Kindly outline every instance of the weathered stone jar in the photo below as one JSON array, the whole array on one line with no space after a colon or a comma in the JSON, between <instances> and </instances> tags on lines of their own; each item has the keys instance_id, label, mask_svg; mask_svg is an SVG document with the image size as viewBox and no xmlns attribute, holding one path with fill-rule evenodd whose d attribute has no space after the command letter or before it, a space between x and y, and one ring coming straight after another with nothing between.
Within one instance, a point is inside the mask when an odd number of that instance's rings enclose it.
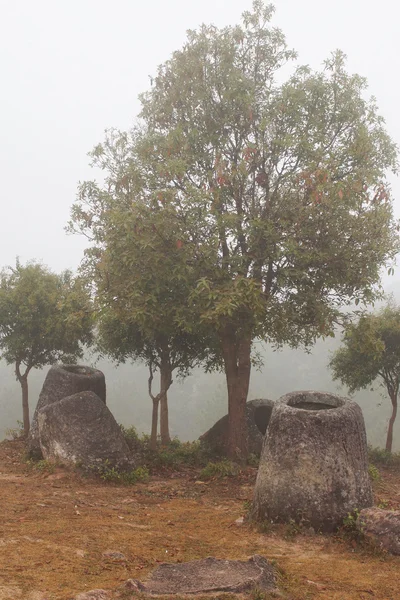
<instances>
[{"instance_id":1,"label":"weathered stone jar","mask_svg":"<svg viewBox=\"0 0 400 600\"><path fill-rule=\"evenodd\" d=\"M79 365L53 365L48 372L41 391L32 421L28 441L28 452L30 456L38 459L43 457L40 447L38 424L38 415L40 410L48 405L59 401L63 398L84 391L93 391L105 404L106 400L106 387L104 374L100 371L87 366Z\"/></svg>"},{"instance_id":2,"label":"weathered stone jar","mask_svg":"<svg viewBox=\"0 0 400 600\"><path fill-rule=\"evenodd\" d=\"M331 531L338 527L346 516L354 510L372 506L373 500L368 468L367 446L364 420L360 407L352 401L330 394L311 391L301 391L287 394L279 399L275 404L264 443L255 488L252 515L255 520L290 521L302 522L320 531Z\"/></svg>"},{"instance_id":3,"label":"weathered stone jar","mask_svg":"<svg viewBox=\"0 0 400 600\"><path fill-rule=\"evenodd\" d=\"M254 399L246 403L246 423L248 438L248 452L260 455L264 438L272 412L274 401L267 399ZM228 456L228 415L226 415L218 421L205 433L199 439L208 446L215 455Z\"/></svg>"}]
</instances>

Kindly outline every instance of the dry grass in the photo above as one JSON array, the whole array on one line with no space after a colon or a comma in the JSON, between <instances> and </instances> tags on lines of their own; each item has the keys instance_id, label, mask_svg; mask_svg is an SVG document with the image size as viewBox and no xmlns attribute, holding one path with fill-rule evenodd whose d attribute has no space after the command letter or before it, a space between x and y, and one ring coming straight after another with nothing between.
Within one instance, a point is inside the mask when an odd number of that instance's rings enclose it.
<instances>
[{"instance_id":1,"label":"dry grass","mask_svg":"<svg viewBox=\"0 0 400 600\"><path fill-rule=\"evenodd\" d=\"M221 558L244 559L256 553L275 560L281 573L281 585L288 598L295 600L400 600L400 559L371 552L336 537L299 535L290 540L281 527L263 535L253 527L234 525L234 521L244 514L244 502L251 500L255 469L249 469L239 477L197 484L198 471L190 470L161 478L153 475L148 482L129 487L103 483L60 468L51 473L29 469L22 461L23 447L20 441L0 443L0 600L68 600L80 592L96 588L115 589L128 579L143 579L159 562L192 560L212 555ZM400 471L385 469L376 485L377 501L387 503L388 507L400 509ZM114 562L101 556L107 549L122 552L128 559L124 562Z\"/></svg>"}]
</instances>

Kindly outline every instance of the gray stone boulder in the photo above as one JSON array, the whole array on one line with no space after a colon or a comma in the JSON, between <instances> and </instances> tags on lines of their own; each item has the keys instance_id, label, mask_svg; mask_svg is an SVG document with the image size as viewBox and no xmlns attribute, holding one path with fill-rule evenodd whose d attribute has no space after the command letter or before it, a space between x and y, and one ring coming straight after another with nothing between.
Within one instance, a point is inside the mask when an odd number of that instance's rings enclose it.
<instances>
[{"instance_id":1,"label":"gray stone boulder","mask_svg":"<svg viewBox=\"0 0 400 600\"><path fill-rule=\"evenodd\" d=\"M260 455L264 438L272 412L274 404L273 400L263 399L254 399L246 403L246 420L248 436L248 451L253 454ZM212 428L202 435L199 439L209 447L214 454L222 456L227 456L228 432L228 415L226 415L215 423Z\"/></svg>"},{"instance_id":2,"label":"gray stone boulder","mask_svg":"<svg viewBox=\"0 0 400 600\"><path fill-rule=\"evenodd\" d=\"M276 574L272 565L263 556L255 555L246 561L217 559L212 557L185 563L174 564L164 563L158 566L150 576L148 580L142 583L131 579L126 589L151 596L194 595L229 593L240 594L257 590L264 592L273 592L277 590L276 583Z\"/></svg>"},{"instance_id":3,"label":"gray stone boulder","mask_svg":"<svg viewBox=\"0 0 400 600\"><path fill-rule=\"evenodd\" d=\"M126 469L134 467L130 451L120 428L110 411L102 400L93 391L85 391L67 397L46 406L39 411L38 418L38 427L41 452L45 459L51 461L58 461L69 464L79 464L82 468L91 469L107 464L109 468Z\"/></svg>"},{"instance_id":4,"label":"gray stone boulder","mask_svg":"<svg viewBox=\"0 0 400 600\"><path fill-rule=\"evenodd\" d=\"M96 393L99 398L105 403L106 401L106 387L104 374L100 371L83 365L53 365L48 372L43 385L32 421L28 439L28 453L30 457L37 459L43 458L40 447L38 425L38 415L40 410L48 405L79 392L90 390Z\"/></svg>"},{"instance_id":5,"label":"gray stone boulder","mask_svg":"<svg viewBox=\"0 0 400 600\"><path fill-rule=\"evenodd\" d=\"M76 596L75 596L74 600L112 600L112 593L109 591L102 589L96 589L90 591L81 593Z\"/></svg>"},{"instance_id":6,"label":"gray stone boulder","mask_svg":"<svg viewBox=\"0 0 400 600\"><path fill-rule=\"evenodd\" d=\"M365 536L373 541L376 545L390 553L396 555L400 555L400 511L389 511L374 507L361 510L357 523L358 528Z\"/></svg>"},{"instance_id":7,"label":"gray stone boulder","mask_svg":"<svg viewBox=\"0 0 400 600\"><path fill-rule=\"evenodd\" d=\"M364 419L360 408L355 402L330 394L311 391L301 391L285 395L275 403L262 452L255 488L252 511L252 517L257 520L301 522L317 530L334 531L352 511L372 506L373 498L368 469L367 446Z\"/></svg>"}]
</instances>

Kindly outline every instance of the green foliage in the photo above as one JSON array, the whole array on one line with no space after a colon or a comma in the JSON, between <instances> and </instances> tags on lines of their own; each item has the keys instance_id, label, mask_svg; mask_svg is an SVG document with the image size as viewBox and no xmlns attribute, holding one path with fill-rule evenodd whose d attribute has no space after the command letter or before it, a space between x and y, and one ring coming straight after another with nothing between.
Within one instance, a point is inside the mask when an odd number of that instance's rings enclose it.
<instances>
[{"instance_id":1,"label":"green foliage","mask_svg":"<svg viewBox=\"0 0 400 600\"><path fill-rule=\"evenodd\" d=\"M350 513L344 518L342 527L341 528L341 532L344 537L350 540L358 541L362 541L363 537L364 537L357 525L358 518L360 513L358 509L356 509L351 513Z\"/></svg>"},{"instance_id":2,"label":"green foliage","mask_svg":"<svg viewBox=\"0 0 400 600\"><path fill-rule=\"evenodd\" d=\"M293 519L290 519L287 525L286 524L284 535L285 539L292 540L299 535L302 531L302 526L294 521Z\"/></svg>"},{"instance_id":3,"label":"green foliage","mask_svg":"<svg viewBox=\"0 0 400 600\"><path fill-rule=\"evenodd\" d=\"M8 429L6 431L6 435L7 437L11 437L11 439L16 440L22 438L24 435L24 426L22 421L18 420L17 421L17 427Z\"/></svg>"},{"instance_id":4,"label":"green foliage","mask_svg":"<svg viewBox=\"0 0 400 600\"><path fill-rule=\"evenodd\" d=\"M330 363L334 379L338 379L349 388L350 393L360 389L364 389L377 380L386 390L390 398L393 408L392 417L389 424L386 447L386 451L390 453L392 446L393 426L396 415L400 380L400 308L390 302L388 305L376 313L365 313L361 315L357 323L351 323L346 326L342 346L333 356Z\"/></svg>"},{"instance_id":5,"label":"green foliage","mask_svg":"<svg viewBox=\"0 0 400 600\"><path fill-rule=\"evenodd\" d=\"M25 267L17 261L16 267L3 270L0 275L0 345L1 357L9 364L24 365L28 371L33 368L39 368L63 360L75 360L83 354L82 345L91 343L92 335L92 309L89 291L81 278L73 278L69 271L59 275L53 273L40 264L28 263Z\"/></svg>"},{"instance_id":6,"label":"green foliage","mask_svg":"<svg viewBox=\"0 0 400 600\"><path fill-rule=\"evenodd\" d=\"M176 438L172 439L169 444L163 445L159 438L157 441L157 446L155 450L151 448L151 439L149 435L138 436L134 427L126 428L122 427L125 439L133 452L141 457L144 463L151 469L166 468L176 470L187 467L198 467L206 465L210 457L210 450L199 441L189 442L182 442Z\"/></svg>"},{"instance_id":7,"label":"green foliage","mask_svg":"<svg viewBox=\"0 0 400 600\"><path fill-rule=\"evenodd\" d=\"M378 377L387 389L394 392L398 391L398 383L400 372L400 308L393 304L389 304L377 313L368 313L362 314L358 321L347 325L344 336L343 345L335 354L330 363L335 379L340 379L349 389L351 393L370 386Z\"/></svg>"},{"instance_id":8,"label":"green foliage","mask_svg":"<svg viewBox=\"0 0 400 600\"><path fill-rule=\"evenodd\" d=\"M151 89L141 96L140 122L129 133L113 131L92 152L93 165L105 171L104 187L90 181L82 184L72 214L72 227L94 238L94 246L87 254L87 264L93 273L104 305L100 310L133 325L146 340L158 340L158 336L194 336L194 347L209 358L208 367L226 368L230 413L242 406L250 375L252 341L258 337L274 345L309 346L320 336L332 336L335 323L341 318L341 306L372 301L379 296L380 267L390 266L399 248L398 226L394 219L386 172L397 170L397 148L386 132L374 100L365 98L366 79L346 72L345 56L339 51L328 59L322 72L300 65L285 83L280 84L280 69L296 57L287 47L282 31L270 25L274 9L261 0L255 0L238 25L221 29L204 25L188 34L185 45L159 67ZM232 428L229 441L230 453L245 451L245 437L240 428ZM193 364L184 353L183 372Z\"/></svg>"},{"instance_id":9,"label":"green foliage","mask_svg":"<svg viewBox=\"0 0 400 600\"><path fill-rule=\"evenodd\" d=\"M251 592L250 596L250 600L267 600L272 597L271 596L262 590L258 588L254 588Z\"/></svg>"},{"instance_id":10,"label":"green foliage","mask_svg":"<svg viewBox=\"0 0 400 600\"><path fill-rule=\"evenodd\" d=\"M376 481L380 479L380 473L377 467L373 464L369 464L368 468L368 472L370 477L372 481Z\"/></svg>"},{"instance_id":11,"label":"green foliage","mask_svg":"<svg viewBox=\"0 0 400 600\"><path fill-rule=\"evenodd\" d=\"M3 269L0 273L0 358L15 366L16 379L21 383L22 395L24 434L29 433L28 376L31 370L53 364L59 361L73 362L83 355L83 346L92 343L92 306L89 289L81 278L74 278L68 270L60 275L53 273L40 264L28 263L25 267L17 260L15 268Z\"/></svg>"},{"instance_id":12,"label":"green foliage","mask_svg":"<svg viewBox=\"0 0 400 600\"><path fill-rule=\"evenodd\" d=\"M121 424L120 423L120 427L124 437L130 447L135 444L139 441L139 436L135 427L133 426L126 427Z\"/></svg>"},{"instance_id":13,"label":"green foliage","mask_svg":"<svg viewBox=\"0 0 400 600\"><path fill-rule=\"evenodd\" d=\"M387 450L380 448L374 448L370 446L368 447L369 459L373 464L384 465L400 465L400 452L397 453L389 452Z\"/></svg>"},{"instance_id":14,"label":"green foliage","mask_svg":"<svg viewBox=\"0 0 400 600\"><path fill-rule=\"evenodd\" d=\"M252 506L252 502L248 500L246 500L243 504L243 508L246 513L247 513L251 510Z\"/></svg>"},{"instance_id":15,"label":"green foliage","mask_svg":"<svg viewBox=\"0 0 400 600\"><path fill-rule=\"evenodd\" d=\"M114 467L110 467L107 460L103 464L95 468L94 471L103 481L126 485L133 485L139 482L146 482L149 476L149 472L147 468L141 466L131 471L120 471Z\"/></svg>"},{"instance_id":16,"label":"green foliage","mask_svg":"<svg viewBox=\"0 0 400 600\"><path fill-rule=\"evenodd\" d=\"M239 471L238 465L228 460L223 460L218 462L209 462L203 470L201 471L200 476L201 479L209 479L216 478L233 477L238 475Z\"/></svg>"},{"instance_id":17,"label":"green foliage","mask_svg":"<svg viewBox=\"0 0 400 600\"><path fill-rule=\"evenodd\" d=\"M41 473L48 473L50 474L54 472L55 468L57 465L53 462L44 459L37 461L35 461L31 459L29 459L26 464L28 465L28 467L32 469Z\"/></svg>"},{"instance_id":18,"label":"green foliage","mask_svg":"<svg viewBox=\"0 0 400 600\"><path fill-rule=\"evenodd\" d=\"M385 170L396 169L396 147L388 136L373 100L364 100L365 79L345 71L345 57L339 52L326 61L324 72L313 72L307 67L299 67L287 82L279 86L275 77L282 66L296 55L287 48L282 32L270 26L272 7L255 1L252 12L244 14L242 24L220 30L210 25L188 33L187 44L159 68L151 90L142 95L141 126L128 133L114 131L92 151L93 164L108 172L104 190L92 182L84 183L73 211L73 225L109 241L103 223L110 213L114 220L116 237L123 236L114 256L135 269L135 255L127 253L124 238L134 239L134 225L140 234L140 263L156 280L161 297L166 280L179 281L183 297L190 290L191 310L175 313L168 323L192 325L194 310L203 321L219 329L228 323L276 343L309 343L320 335L330 335L340 305L355 299L369 301L375 298L380 266L393 258L399 245L388 191L384 182ZM140 319L153 321L155 298L152 291L141 299ZM139 298L144 290L142 283L132 283L132 295ZM163 307L156 322L164 321Z\"/></svg>"},{"instance_id":19,"label":"green foliage","mask_svg":"<svg viewBox=\"0 0 400 600\"><path fill-rule=\"evenodd\" d=\"M247 458L247 464L252 467L257 468L258 468L260 460L260 456L256 455L258 454L250 453Z\"/></svg>"}]
</instances>

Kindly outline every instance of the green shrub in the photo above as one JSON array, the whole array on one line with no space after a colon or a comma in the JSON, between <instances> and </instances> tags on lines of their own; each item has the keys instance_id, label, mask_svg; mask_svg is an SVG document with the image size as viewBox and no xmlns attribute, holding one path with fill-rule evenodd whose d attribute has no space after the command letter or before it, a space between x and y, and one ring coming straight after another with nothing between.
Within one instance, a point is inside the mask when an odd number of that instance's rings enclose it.
<instances>
[{"instance_id":1,"label":"green shrub","mask_svg":"<svg viewBox=\"0 0 400 600\"><path fill-rule=\"evenodd\" d=\"M377 467L371 463L370 463L368 467L368 469L369 475L372 481L376 481L380 479L380 475L379 471Z\"/></svg>"},{"instance_id":2,"label":"green shrub","mask_svg":"<svg viewBox=\"0 0 400 600\"><path fill-rule=\"evenodd\" d=\"M260 456L256 455L258 454L250 453L247 459L247 464L252 467L257 468L258 468L260 460Z\"/></svg>"},{"instance_id":3,"label":"green shrub","mask_svg":"<svg viewBox=\"0 0 400 600\"><path fill-rule=\"evenodd\" d=\"M30 459L25 462L28 466L28 467L41 473L47 472L48 473L53 473L55 469L56 465L56 463L50 462L47 460L41 459L43 460L36 461L32 459Z\"/></svg>"},{"instance_id":4,"label":"green shrub","mask_svg":"<svg viewBox=\"0 0 400 600\"><path fill-rule=\"evenodd\" d=\"M100 476L103 481L117 483L127 485L133 485L139 482L147 481L149 474L147 467L139 467L131 471L120 471L114 467L110 467L107 460L102 465L98 466L93 469L96 474Z\"/></svg>"},{"instance_id":5,"label":"green shrub","mask_svg":"<svg viewBox=\"0 0 400 600\"><path fill-rule=\"evenodd\" d=\"M203 470L201 471L200 476L201 479L209 479L217 477L221 478L226 477L230 477L238 475L240 470L238 466L232 462L225 459L218 462L209 462Z\"/></svg>"},{"instance_id":6,"label":"green shrub","mask_svg":"<svg viewBox=\"0 0 400 600\"><path fill-rule=\"evenodd\" d=\"M17 427L13 428L10 428L6 430L6 436L14 440L20 439L24 437L24 429L23 422L19 420L17 420Z\"/></svg>"},{"instance_id":7,"label":"green shrub","mask_svg":"<svg viewBox=\"0 0 400 600\"><path fill-rule=\"evenodd\" d=\"M138 436L136 429L133 427L128 427L120 426L125 438L132 452L141 457L141 461L150 468L160 468L179 469L186 466L193 467L200 467L205 466L211 457L210 450L202 443L198 441L192 442L182 442L177 438L172 439L168 445L162 445L160 439L157 440L157 446L155 450L151 448L151 443L150 436L145 434Z\"/></svg>"},{"instance_id":8,"label":"green shrub","mask_svg":"<svg viewBox=\"0 0 400 600\"><path fill-rule=\"evenodd\" d=\"M389 452L384 449L378 448L374 448L370 446L368 447L369 455L369 459L371 463L375 464L392 465L396 465L400 466L400 452L394 453Z\"/></svg>"},{"instance_id":9,"label":"green shrub","mask_svg":"<svg viewBox=\"0 0 400 600\"><path fill-rule=\"evenodd\" d=\"M120 425L121 430L127 443L130 448L132 444L136 444L138 442L139 438L136 428L134 426L126 427L122 425Z\"/></svg>"},{"instance_id":10,"label":"green shrub","mask_svg":"<svg viewBox=\"0 0 400 600\"><path fill-rule=\"evenodd\" d=\"M342 527L340 529L342 536L349 540L358 542L363 541L364 537L360 529L358 528L357 523L360 514L358 509L356 509L351 513L350 513L344 518Z\"/></svg>"},{"instance_id":11,"label":"green shrub","mask_svg":"<svg viewBox=\"0 0 400 600\"><path fill-rule=\"evenodd\" d=\"M287 525L286 526L284 536L285 539L292 540L302 532L302 526L294 521L293 519L290 519Z\"/></svg>"}]
</instances>

